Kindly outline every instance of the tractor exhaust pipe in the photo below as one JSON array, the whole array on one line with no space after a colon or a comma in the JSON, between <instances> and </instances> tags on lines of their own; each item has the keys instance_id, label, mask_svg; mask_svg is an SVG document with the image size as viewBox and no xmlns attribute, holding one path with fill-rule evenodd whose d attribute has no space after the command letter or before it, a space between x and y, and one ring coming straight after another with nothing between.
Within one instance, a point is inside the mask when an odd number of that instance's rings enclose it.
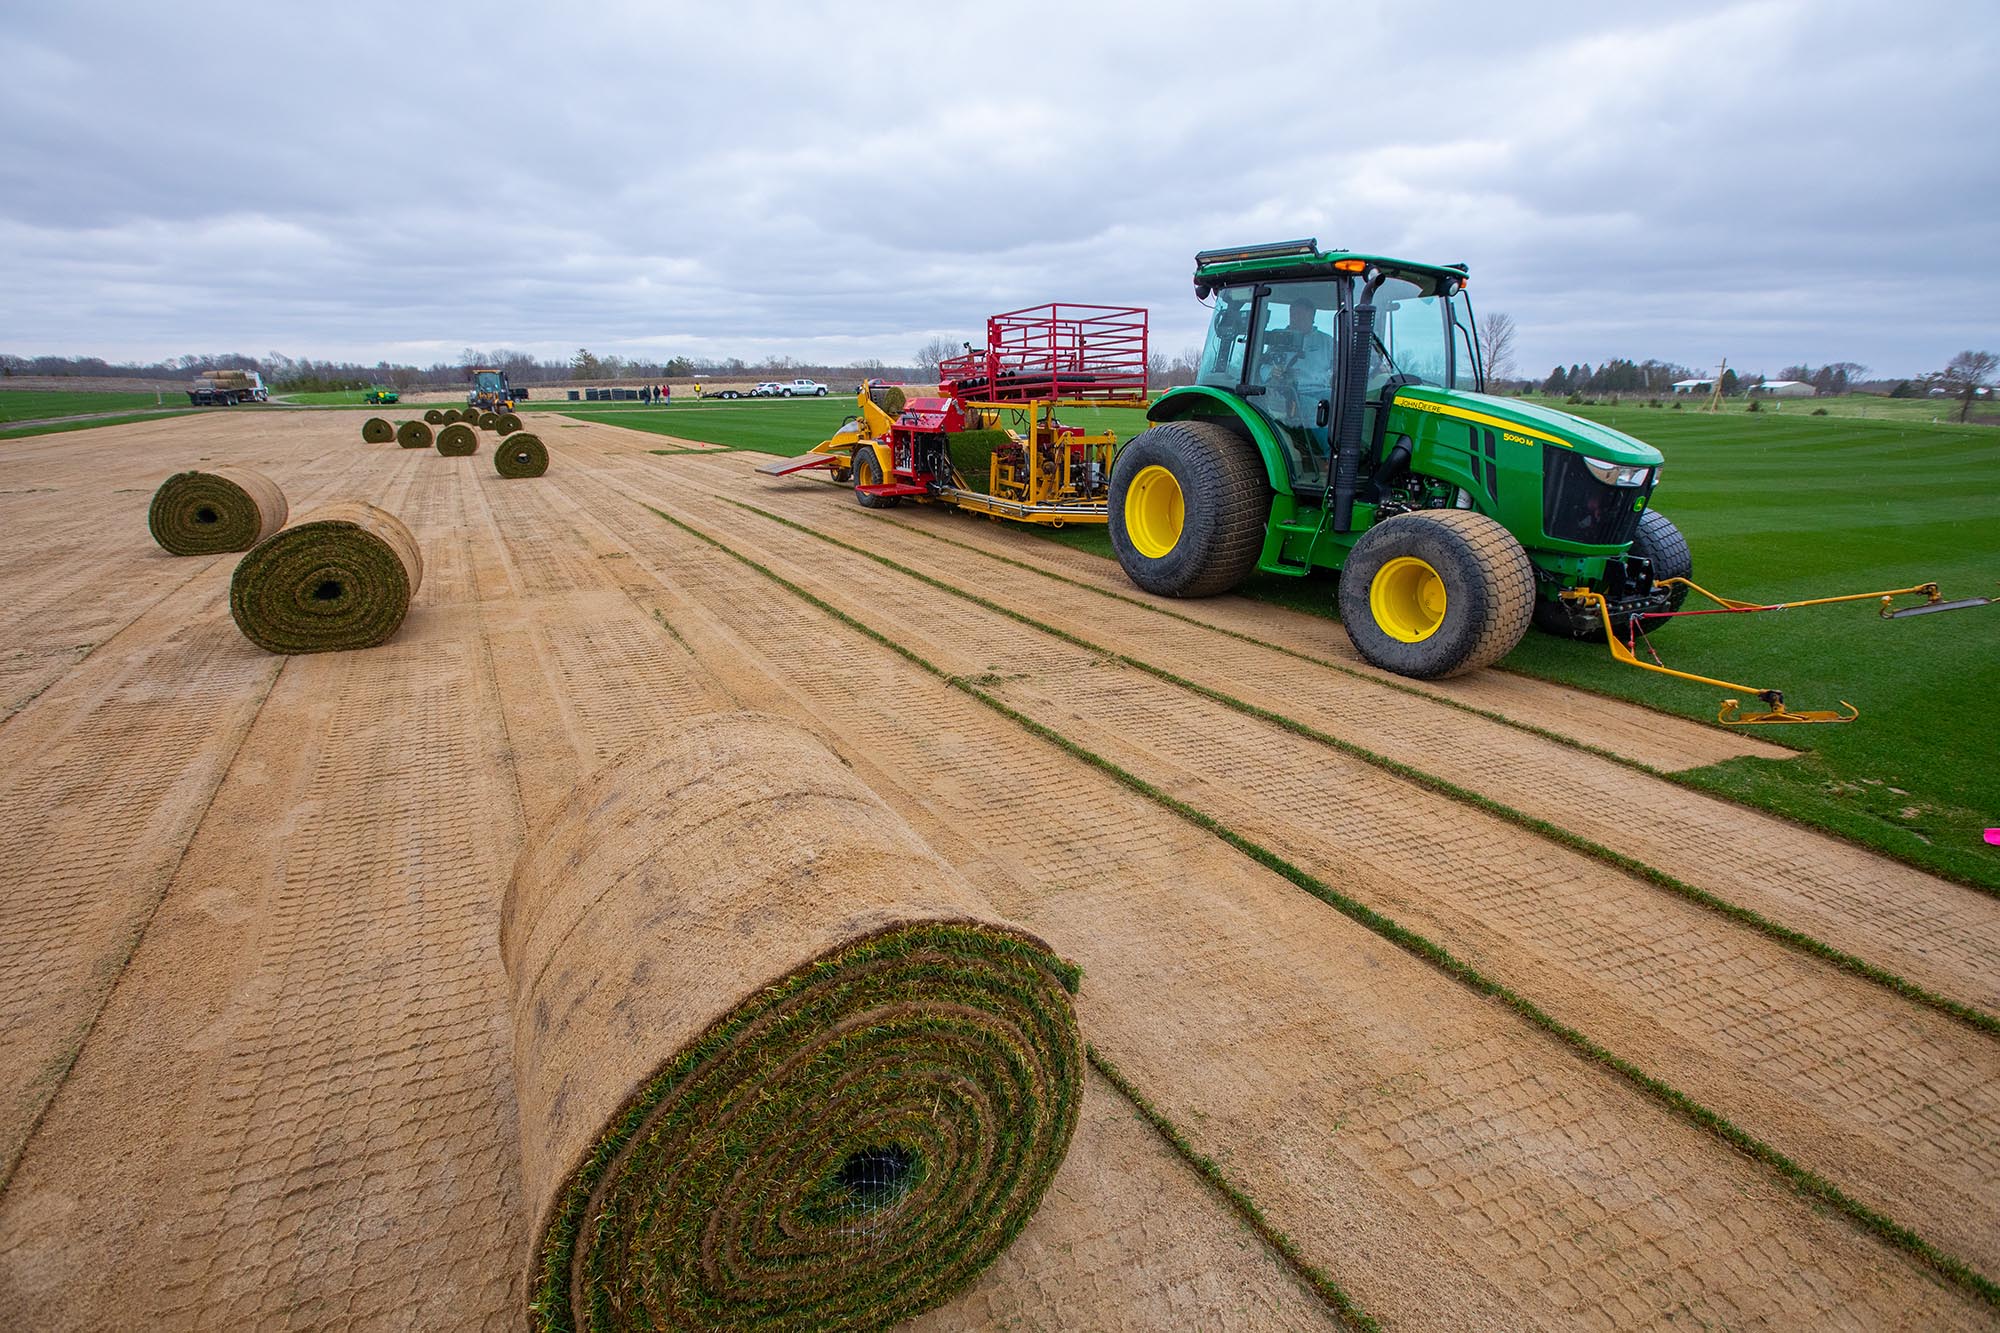
<instances>
[{"instance_id":1,"label":"tractor exhaust pipe","mask_svg":"<svg viewBox=\"0 0 2000 1333\"><path fill-rule=\"evenodd\" d=\"M1362 427L1369 366L1373 343L1376 309L1372 301L1387 274L1377 268L1370 271L1357 304L1352 308L1352 335L1348 356L1343 364L1346 380L1341 393L1342 414L1336 442L1332 526L1335 533L1350 532L1352 508L1356 496L1362 449Z\"/></svg>"}]
</instances>

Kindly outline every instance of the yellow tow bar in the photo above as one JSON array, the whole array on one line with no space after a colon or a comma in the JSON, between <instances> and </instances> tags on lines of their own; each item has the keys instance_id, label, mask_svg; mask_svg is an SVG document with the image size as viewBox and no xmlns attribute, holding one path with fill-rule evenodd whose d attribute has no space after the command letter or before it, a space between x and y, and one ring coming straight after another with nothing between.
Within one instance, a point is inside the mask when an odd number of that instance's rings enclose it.
<instances>
[{"instance_id":1,"label":"yellow tow bar","mask_svg":"<svg viewBox=\"0 0 2000 1333\"><path fill-rule=\"evenodd\" d=\"M1781 690L1763 689L1673 669L1660 662L1644 662L1613 632L1608 601L1592 589L1571 589L1560 594L1565 601L1596 607L1614 660L1636 667L1753 696L1767 705L1764 712L1743 713L1736 697L1723 700L1716 720L1726 725L1755 725L1789 723L1841 723L1853 721L1860 714L1849 702L1840 701L1845 713L1835 710L1789 710ZM1879 616L1886 619L1993 604L2000 598L1973 598L1944 602L1935 581L1907 588L1769 604L1750 603L1722 597L1684 578L1660 579L1659 586L1680 585L1718 605L1718 612L1683 612L1678 614L1757 613L1844 602L1880 600ZM1896 608L1896 597L1923 596L1925 605Z\"/></svg>"}]
</instances>

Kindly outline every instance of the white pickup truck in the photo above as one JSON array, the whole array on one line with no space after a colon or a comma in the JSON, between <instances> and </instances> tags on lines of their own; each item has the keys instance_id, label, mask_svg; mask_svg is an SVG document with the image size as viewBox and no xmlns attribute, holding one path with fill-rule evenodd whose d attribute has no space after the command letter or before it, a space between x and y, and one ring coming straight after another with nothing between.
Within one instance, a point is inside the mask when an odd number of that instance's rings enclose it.
<instances>
[{"instance_id":1,"label":"white pickup truck","mask_svg":"<svg viewBox=\"0 0 2000 1333\"><path fill-rule=\"evenodd\" d=\"M758 391L768 396L792 397L797 396L826 396L829 388L825 385L803 377L789 382L772 382L765 385L760 385Z\"/></svg>"}]
</instances>

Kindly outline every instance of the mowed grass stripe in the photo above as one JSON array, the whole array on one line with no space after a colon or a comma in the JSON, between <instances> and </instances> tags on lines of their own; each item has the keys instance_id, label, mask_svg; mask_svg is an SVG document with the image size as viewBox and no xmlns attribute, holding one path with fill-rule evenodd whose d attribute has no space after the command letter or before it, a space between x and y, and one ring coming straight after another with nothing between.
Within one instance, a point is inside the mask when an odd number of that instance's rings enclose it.
<instances>
[{"instance_id":1,"label":"mowed grass stripe","mask_svg":"<svg viewBox=\"0 0 2000 1333\"><path fill-rule=\"evenodd\" d=\"M1425 790L1490 814L1516 827L1683 898L1740 925L1992 1037L2000 1037L2000 1018L1935 991L1624 853L1446 779L1322 731L1305 722L1240 699L1147 662L1093 642L884 556L744 502L728 499L731 505L876 563L1059 640L1339 752Z\"/></svg>"},{"instance_id":2,"label":"mowed grass stripe","mask_svg":"<svg viewBox=\"0 0 2000 1333\"><path fill-rule=\"evenodd\" d=\"M1262 845L986 692L970 679L949 673L913 650L704 531L648 504L657 517L754 571L831 618L893 652L921 670L1209 834L1484 998L1500 1003L1586 1061L1611 1072L1674 1115L1762 1165L1809 1201L1834 1211L1996 1311L2000 1311L2000 1285L1968 1263L1940 1249L1914 1231L1846 1194L1838 1187L1707 1106L1551 1016L1532 1001L1482 973L1430 939L1336 889Z\"/></svg>"}]
</instances>

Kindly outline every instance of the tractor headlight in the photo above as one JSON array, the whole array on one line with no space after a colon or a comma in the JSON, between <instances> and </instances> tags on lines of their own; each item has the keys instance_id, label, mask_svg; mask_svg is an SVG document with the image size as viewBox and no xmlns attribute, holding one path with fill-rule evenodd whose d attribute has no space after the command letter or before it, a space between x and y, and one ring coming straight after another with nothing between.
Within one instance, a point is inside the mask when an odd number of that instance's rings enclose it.
<instances>
[{"instance_id":1,"label":"tractor headlight","mask_svg":"<svg viewBox=\"0 0 2000 1333\"><path fill-rule=\"evenodd\" d=\"M1594 476L1604 484L1622 487L1639 487L1645 485L1651 469L1645 466L1631 466L1612 463L1583 456L1582 460Z\"/></svg>"}]
</instances>

